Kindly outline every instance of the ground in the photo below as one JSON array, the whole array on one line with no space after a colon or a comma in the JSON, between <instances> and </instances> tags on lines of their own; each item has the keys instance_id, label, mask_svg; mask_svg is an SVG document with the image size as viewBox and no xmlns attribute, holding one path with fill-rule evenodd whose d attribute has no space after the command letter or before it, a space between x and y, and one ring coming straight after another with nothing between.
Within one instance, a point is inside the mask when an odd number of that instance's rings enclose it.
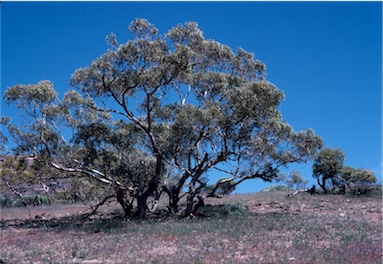
<instances>
[{"instance_id":1,"label":"ground","mask_svg":"<svg viewBox=\"0 0 383 264\"><path fill-rule=\"evenodd\" d=\"M242 195L231 195L221 199L209 198L198 216L191 219L184 219L176 217L152 216L146 221L129 220L122 218L118 206L113 203L101 208L100 213L89 218L80 215L90 210L88 206L79 204L41 207L1 209L1 236L0 259L7 263L382 263L382 202L381 195L370 197L359 197L344 195L313 195L302 193L288 199L286 191L272 191L261 193Z\"/></svg>"}]
</instances>

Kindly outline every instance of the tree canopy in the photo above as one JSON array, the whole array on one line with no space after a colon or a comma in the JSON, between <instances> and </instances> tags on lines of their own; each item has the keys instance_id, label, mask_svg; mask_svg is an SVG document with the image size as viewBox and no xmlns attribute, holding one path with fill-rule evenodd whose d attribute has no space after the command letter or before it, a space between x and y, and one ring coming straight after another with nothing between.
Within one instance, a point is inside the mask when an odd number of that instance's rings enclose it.
<instances>
[{"instance_id":1,"label":"tree canopy","mask_svg":"<svg viewBox=\"0 0 383 264\"><path fill-rule=\"evenodd\" d=\"M326 148L321 150L315 158L313 165L313 177L317 178L319 186L327 193L326 181L330 179L334 179L341 174L345 157L342 151L339 149L334 150L330 148Z\"/></svg>"},{"instance_id":2,"label":"tree canopy","mask_svg":"<svg viewBox=\"0 0 383 264\"><path fill-rule=\"evenodd\" d=\"M144 19L135 19L128 28L132 39L120 44L114 34L107 36L108 50L89 65L74 72L70 81L74 89L67 92L60 100L51 82L45 81L30 85L17 85L7 89L3 98L9 103L13 103L27 114L29 118L26 127L7 126L18 144L18 150L27 153L33 153L47 165L66 173L68 176L80 174L109 189L125 210L126 215L136 214L145 218L149 197L154 197L152 211L159 197L165 192L169 198L169 209L173 212L178 212L181 198L186 195L187 201L183 211L186 216L194 215L205 196L214 196L217 190L229 190L246 180L258 178L268 181L276 179L280 168L296 162L304 162L313 158L322 146L322 140L310 129L296 132L283 118L278 108L284 98L284 93L266 79L266 66L251 53L239 48L235 52L229 47L214 40L206 39L196 23L190 22L173 27L162 36L156 27ZM213 169L226 176L209 187L208 176ZM133 208L133 201L137 201L137 208ZM64 135L60 132L71 130Z\"/></svg>"},{"instance_id":3,"label":"tree canopy","mask_svg":"<svg viewBox=\"0 0 383 264\"><path fill-rule=\"evenodd\" d=\"M313 167L313 177L317 178L318 183L325 193L329 190L326 185L326 182L330 181L331 185L334 186L348 187L353 190L356 187L366 187L367 185L376 183L377 179L373 172L362 168L356 169L350 166L344 166L345 156L341 150L339 149L324 148L318 153L314 159Z\"/></svg>"}]
</instances>

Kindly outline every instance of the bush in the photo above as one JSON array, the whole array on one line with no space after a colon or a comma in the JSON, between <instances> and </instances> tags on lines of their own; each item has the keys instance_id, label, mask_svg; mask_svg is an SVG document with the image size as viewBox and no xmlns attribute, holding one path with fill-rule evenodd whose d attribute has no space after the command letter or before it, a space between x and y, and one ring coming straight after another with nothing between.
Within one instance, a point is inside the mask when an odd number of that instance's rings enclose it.
<instances>
[{"instance_id":1,"label":"bush","mask_svg":"<svg viewBox=\"0 0 383 264\"><path fill-rule=\"evenodd\" d=\"M5 208L22 207L26 205L23 202L19 197L15 196L7 195L2 195L1 193L0 198L0 206L1 208ZM25 195L24 198L28 205L34 206L49 205L50 205L50 200L48 196L44 195L37 195L31 194L29 195Z\"/></svg>"},{"instance_id":2,"label":"bush","mask_svg":"<svg viewBox=\"0 0 383 264\"><path fill-rule=\"evenodd\" d=\"M271 186L270 186L266 188L261 190L260 192L264 192L277 191L285 191L290 189L289 187L282 185L273 185Z\"/></svg>"},{"instance_id":3,"label":"bush","mask_svg":"<svg viewBox=\"0 0 383 264\"><path fill-rule=\"evenodd\" d=\"M1 208L5 208L16 207L19 200L20 204L21 202L20 200L15 197L14 197L7 195L0 194L0 204Z\"/></svg>"},{"instance_id":4,"label":"bush","mask_svg":"<svg viewBox=\"0 0 383 264\"><path fill-rule=\"evenodd\" d=\"M239 203L227 203L229 204L219 205L206 205L202 207L199 211L199 213L205 216L214 217L227 217L231 216L238 217L242 217L250 215L250 213L249 209L245 206Z\"/></svg>"},{"instance_id":5,"label":"bush","mask_svg":"<svg viewBox=\"0 0 383 264\"><path fill-rule=\"evenodd\" d=\"M379 185L371 183L361 182L359 183L351 184L349 190L350 188L350 194L359 196L360 195L372 195L376 192L377 194L378 192L380 193L382 189L381 188Z\"/></svg>"},{"instance_id":6,"label":"bush","mask_svg":"<svg viewBox=\"0 0 383 264\"><path fill-rule=\"evenodd\" d=\"M241 204L237 203L231 203L224 206L224 210L226 211L229 216L245 216L249 215L249 209L245 206Z\"/></svg>"},{"instance_id":7,"label":"bush","mask_svg":"<svg viewBox=\"0 0 383 264\"><path fill-rule=\"evenodd\" d=\"M376 186L377 179L373 172L372 171L361 168L357 169L354 168L349 166L345 166L342 171L342 172L341 176L343 181L346 181L337 185L342 185L346 184L349 189L350 193L353 195L365 195L370 193Z\"/></svg>"}]
</instances>

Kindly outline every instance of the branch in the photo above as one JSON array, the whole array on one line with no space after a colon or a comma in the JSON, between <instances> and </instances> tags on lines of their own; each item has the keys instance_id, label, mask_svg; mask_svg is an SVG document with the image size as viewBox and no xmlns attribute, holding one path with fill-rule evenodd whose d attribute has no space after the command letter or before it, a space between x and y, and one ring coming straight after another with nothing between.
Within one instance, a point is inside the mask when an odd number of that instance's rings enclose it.
<instances>
[{"instance_id":1,"label":"branch","mask_svg":"<svg viewBox=\"0 0 383 264\"><path fill-rule=\"evenodd\" d=\"M351 184L345 179L340 176L336 176L335 178L341 180L347 187L351 187L349 185Z\"/></svg>"},{"instance_id":2,"label":"branch","mask_svg":"<svg viewBox=\"0 0 383 264\"><path fill-rule=\"evenodd\" d=\"M115 100L124 110L126 114L121 113L130 120L134 122L142 131L146 133L147 137L148 136L153 148L153 151L155 155L160 155L159 148L155 138L152 132L150 127L146 127L140 120L136 118L133 114L128 108L125 101L125 97L123 95L123 101L120 100L117 96L112 90L113 89L108 88L108 89L112 96ZM116 111L120 113L122 112Z\"/></svg>"},{"instance_id":3,"label":"branch","mask_svg":"<svg viewBox=\"0 0 383 264\"><path fill-rule=\"evenodd\" d=\"M200 162L201 155L200 151L200 147L199 147L202 140L203 139L209 134L209 131L207 131L203 130L207 127L203 127L201 131L200 129L200 133L193 145L197 152L197 162ZM191 152L193 149L194 148L191 148Z\"/></svg>"},{"instance_id":4,"label":"branch","mask_svg":"<svg viewBox=\"0 0 383 264\"><path fill-rule=\"evenodd\" d=\"M216 195L215 193L219 186L225 183L230 182L234 180L238 180L238 181L230 185L231 188L236 186L245 181L250 179L254 179L259 178L265 181L271 181L270 176L266 175L270 172L271 168L265 171L261 172L259 170L255 173L242 176L239 176L231 172L215 167L215 169L233 175L233 176L229 178L223 179L217 182L212 190L208 193L208 197L215 197Z\"/></svg>"},{"instance_id":5,"label":"branch","mask_svg":"<svg viewBox=\"0 0 383 264\"><path fill-rule=\"evenodd\" d=\"M51 157L51 153L49 147L49 146L44 137L43 136L43 132L40 133L40 138L42 141L44 145L49 157Z\"/></svg>"},{"instance_id":6,"label":"branch","mask_svg":"<svg viewBox=\"0 0 383 264\"><path fill-rule=\"evenodd\" d=\"M116 185L120 187L126 188L133 192L134 188L130 187L126 187L121 184L120 182L111 180L107 178L106 178L105 174L102 173L94 169L69 168L61 166L53 162L50 162L51 166L61 171L72 173L81 173L86 175L101 182L105 184L112 184Z\"/></svg>"},{"instance_id":7,"label":"branch","mask_svg":"<svg viewBox=\"0 0 383 264\"><path fill-rule=\"evenodd\" d=\"M163 191L164 191L164 188L161 188L161 190L157 190L157 192L155 196L151 202L151 207L149 207L148 203L147 205L147 209L152 213L154 213L156 210L158 206L158 202L161 196Z\"/></svg>"},{"instance_id":8,"label":"branch","mask_svg":"<svg viewBox=\"0 0 383 264\"><path fill-rule=\"evenodd\" d=\"M13 186L8 183L10 182L5 181L5 183L10 190L16 195L17 195L22 203L26 206L28 206L28 202L27 201L21 193L16 190Z\"/></svg>"},{"instance_id":9,"label":"branch","mask_svg":"<svg viewBox=\"0 0 383 264\"><path fill-rule=\"evenodd\" d=\"M106 203L106 201L110 199L115 197L117 195L112 194L114 195L110 195L106 197L100 202L96 205L90 213L86 214L87 216L91 216L95 214L98 208Z\"/></svg>"},{"instance_id":10,"label":"branch","mask_svg":"<svg viewBox=\"0 0 383 264\"><path fill-rule=\"evenodd\" d=\"M292 193L287 195L287 197L292 197L300 193L310 192L310 189L304 188L306 189L301 189L297 190Z\"/></svg>"},{"instance_id":11,"label":"branch","mask_svg":"<svg viewBox=\"0 0 383 264\"><path fill-rule=\"evenodd\" d=\"M125 113L118 111L114 109L100 108L90 104L86 104L87 107L91 108L91 109L99 112L108 113L114 113L127 117L127 115Z\"/></svg>"},{"instance_id":12,"label":"branch","mask_svg":"<svg viewBox=\"0 0 383 264\"><path fill-rule=\"evenodd\" d=\"M166 160L168 159L163 158L163 161L168 164L168 165L176 168L185 172L189 174L192 174L192 172L188 169L178 164L178 162L174 161L174 163L170 161Z\"/></svg>"}]
</instances>

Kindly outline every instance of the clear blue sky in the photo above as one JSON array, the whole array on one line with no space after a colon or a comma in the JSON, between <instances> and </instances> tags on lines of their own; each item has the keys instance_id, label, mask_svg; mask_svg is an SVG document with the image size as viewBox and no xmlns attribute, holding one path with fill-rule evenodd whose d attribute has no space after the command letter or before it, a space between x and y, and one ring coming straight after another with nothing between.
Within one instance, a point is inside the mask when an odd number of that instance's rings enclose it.
<instances>
[{"instance_id":1,"label":"clear blue sky","mask_svg":"<svg viewBox=\"0 0 383 264\"><path fill-rule=\"evenodd\" d=\"M146 18L164 33L174 25L188 21L197 21L206 38L214 39L235 49L241 47L252 52L267 65L268 79L286 93L286 99L281 108L282 116L297 130L311 128L324 139L325 146L342 149L346 157L346 164L373 170L381 182L382 174L382 2L176 2L39 2L2 2L1 7L1 92L11 85L35 83L44 79L51 80L62 95L69 87L69 79L74 70L87 65L94 59L106 51L105 36L111 32L116 34L120 43L130 39L126 28L134 18ZM259 181L252 181L238 188L239 193L256 191L265 186ZM2 102L2 114L18 118L13 109ZM298 167L307 179L311 179L310 164Z\"/></svg>"}]
</instances>

